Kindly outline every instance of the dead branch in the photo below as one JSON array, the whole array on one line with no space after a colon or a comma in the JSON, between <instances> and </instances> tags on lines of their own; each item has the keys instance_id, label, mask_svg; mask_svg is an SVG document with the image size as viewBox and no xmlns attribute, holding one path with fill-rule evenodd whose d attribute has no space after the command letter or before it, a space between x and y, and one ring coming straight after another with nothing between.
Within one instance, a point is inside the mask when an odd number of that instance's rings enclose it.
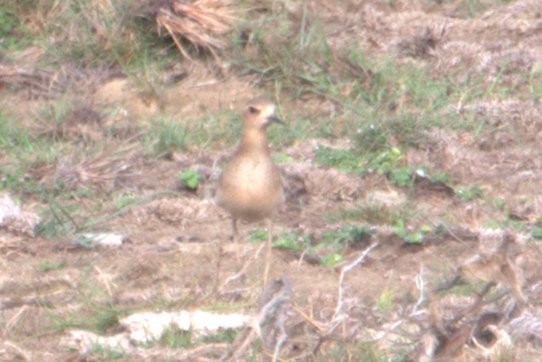
<instances>
[{"instance_id":1,"label":"dead branch","mask_svg":"<svg viewBox=\"0 0 542 362\"><path fill-rule=\"evenodd\" d=\"M346 266L342 268L339 280L338 291L338 298L337 303L334 314L329 324L333 324L343 317L340 314L343 308L344 302L344 279L347 273L362 263L367 257L372 250L380 244L376 242L372 244L352 262Z\"/></svg>"}]
</instances>

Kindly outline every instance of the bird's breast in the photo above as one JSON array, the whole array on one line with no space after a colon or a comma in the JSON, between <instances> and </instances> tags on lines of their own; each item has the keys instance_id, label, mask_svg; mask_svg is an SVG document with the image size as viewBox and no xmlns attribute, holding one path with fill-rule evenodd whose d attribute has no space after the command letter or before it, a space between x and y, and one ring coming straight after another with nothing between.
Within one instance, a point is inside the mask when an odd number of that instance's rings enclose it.
<instances>
[{"instance_id":1,"label":"bird's breast","mask_svg":"<svg viewBox=\"0 0 542 362\"><path fill-rule=\"evenodd\" d=\"M217 195L217 200L220 205L237 216L248 220L255 219L259 219L267 216L282 202L283 198L282 189L279 171L272 161L270 157L258 157L256 154L250 157L235 159L225 168L220 183Z\"/></svg>"}]
</instances>

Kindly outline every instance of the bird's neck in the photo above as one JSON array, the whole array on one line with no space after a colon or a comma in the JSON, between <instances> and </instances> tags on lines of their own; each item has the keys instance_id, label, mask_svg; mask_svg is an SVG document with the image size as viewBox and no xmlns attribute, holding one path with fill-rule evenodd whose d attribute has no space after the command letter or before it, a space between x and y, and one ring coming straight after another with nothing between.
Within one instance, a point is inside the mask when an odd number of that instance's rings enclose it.
<instances>
[{"instance_id":1,"label":"bird's neck","mask_svg":"<svg viewBox=\"0 0 542 362\"><path fill-rule=\"evenodd\" d=\"M263 151L268 152L269 148L269 142L265 130L260 129L256 128L245 128L241 143L241 149L246 150L250 150L251 152L258 151Z\"/></svg>"}]
</instances>

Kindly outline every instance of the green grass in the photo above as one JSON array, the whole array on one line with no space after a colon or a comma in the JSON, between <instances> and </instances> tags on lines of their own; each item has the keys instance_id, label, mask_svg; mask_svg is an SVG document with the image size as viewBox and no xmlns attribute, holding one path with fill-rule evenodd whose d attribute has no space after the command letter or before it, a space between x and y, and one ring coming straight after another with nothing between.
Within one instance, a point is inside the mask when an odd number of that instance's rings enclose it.
<instances>
[{"instance_id":1,"label":"green grass","mask_svg":"<svg viewBox=\"0 0 542 362\"><path fill-rule=\"evenodd\" d=\"M531 229L531 236L535 239L539 240L542 239L542 228L537 226L536 226Z\"/></svg>"},{"instance_id":2,"label":"green grass","mask_svg":"<svg viewBox=\"0 0 542 362\"><path fill-rule=\"evenodd\" d=\"M46 273L50 271L54 271L63 269L65 266L64 262L60 262L50 261L46 260L39 263L37 270L42 273Z\"/></svg>"},{"instance_id":3,"label":"green grass","mask_svg":"<svg viewBox=\"0 0 542 362\"><path fill-rule=\"evenodd\" d=\"M348 247L353 246L358 242L368 239L373 232L366 227L357 225L346 225L337 229L324 231L319 239L315 240L312 236L297 232L281 232L273 243L273 247L292 250L317 259L322 266L333 267L343 261L343 253ZM264 230L257 230L250 235L251 242L261 242L267 239L267 232Z\"/></svg>"},{"instance_id":4,"label":"green grass","mask_svg":"<svg viewBox=\"0 0 542 362\"><path fill-rule=\"evenodd\" d=\"M8 2L2 2L0 5L0 39L3 49L10 50L17 50L29 45L32 39L29 35L29 32L24 21L20 21L20 12L31 3L31 1L25 0L26 1Z\"/></svg>"},{"instance_id":5,"label":"green grass","mask_svg":"<svg viewBox=\"0 0 542 362\"><path fill-rule=\"evenodd\" d=\"M273 243L273 247L280 248L288 249L296 251L300 251L309 250L311 247L311 240L309 236L300 233L290 232L281 232Z\"/></svg>"},{"instance_id":6,"label":"green grass","mask_svg":"<svg viewBox=\"0 0 542 362\"><path fill-rule=\"evenodd\" d=\"M330 361L356 361L379 362L393 361L396 359L390 359L390 357L384 353L376 343L364 342L349 342L347 343L341 343L334 346L329 350L317 356L315 360L319 362Z\"/></svg>"},{"instance_id":7,"label":"green grass","mask_svg":"<svg viewBox=\"0 0 542 362\"><path fill-rule=\"evenodd\" d=\"M327 245L333 245L336 250L344 249L345 247L353 245L357 242L369 239L373 233L367 226L359 225L346 225L334 230L327 230L323 232L321 238L320 243Z\"/></svg>"},{"instance_id":8,"label":"green grass","mask_svg":"<svg viewBox=\"0 0 542 362\"><path fill-rule=\"evenodd\" d=\"M80 225L74 216L74 212L78 209L77 205L70 205L68 206L54 199L50 199L48 206L35 229L35 234L50 239L62 236L72 236L81 231Z\"/></svg>"},{"instance_id":9,"label":"green grass","mask_svg":"<svg viewBox=\"0 0 542 362\"><path fill-rule=\"evenodd\" d=\"M63 315L51 313L50 315L51 321L51 329L61 332L74 328L89 330L101 334L105 333L109 329L117 325L120 318L126 315L126 311L111 304L106 303L106 304L95 302L97 295L88 295L87 298L89 298L86 302L86 309L69 315Z\"/></svg>"},{"instance_id":10,"label":"green grass","mask_svg":"<svg viewBox=\"0 0 542 362\"><path fill-rule=\"evenodd\" d=\"M119 359L128 357L127 353L119 349L115 349L97 344L96 344L91 347L90 354L94 357L99 358L101 361L105 361Z\"/></svg>"},{"instance_id":11,"label":"green grass","mask_svg":"<svg viewBox=\"0 0 542 362\"><path fill-rule=\"evenodd\" d=\"M138 204L141 200L139 197L134 194L125 192L120 193L122 194L118 194L114 196L114 204L117 210L118 210L134 205Z\"/></svg>"},{"instance_id":12,"label":"green grass","mask_svg":"<svg viewBox=\"0 0 542 362\"><path fill-rule=\"evenodd\" d=\"M186 150L188 133L187 128L174 119L160 118L151 122L151 126L144 140L145 144L150 151L149 154L157 158L167 158L172 156L172 152Z\"/></svg>"},{"instance_id":13,"label":"green grass","mask_svg":"<svg viewBox=\"0 0 542 362\"><path fill-rule=\"evenodd\" d=\"M198 338L191 330L187 331L182 330L175 327L171 327L165 331L160 339L159 344L164 347L179 349L189 349L201 344L212 343L233 343L238 332L237 330L231 329L226 329L220 330L212 334L205 335Z\"/></svg>"},{"instance_id":14,"label":"green grass","mask_svg":"<svg viewBox=\"0 0 542 362\"><path fill-rule=\"evenodd\" d=\"M155 25L152 20L144 16L137 2L126 0L117 1L109 3L95 3L82 0L77 0L58 5L54 12L52 8L53 1L44 1L41 7L33 9L38 16L51 16L50 20L44 24L43 34L47 34L63 44L62 48L57 46L45 37L40 39L47 50L48 58L53 61L69 59L85 67L112 66L130 67L139 65L142 59L148 59L152 53L157 52L161 49L168 49L170 43L165 43L155 35Z\"/></svg>"},{"instance_id":15,"label":"green grass","mask_svg":"<svg viewBox=\"0 0 542 362\"><path fill-rule=\"evenodd\" d=\"M169 348L182 349L188 349L194 347L193 336L192 331L186 331L173 327L167 329L162 335L159 342L161 346Z\"/></svg>"},{"instance_id":16,"label":"green grass","mask_svg":"<svg viewBox=\"0 0 542 362\"><path fill-rule=\"evenodd\" d=\"M337 210L330 211L326 217L330 222L338 222L349 221L358 222L361 220L366 223L371 224L393 224L395 220L401 218L407 211L404 206L398 207L389 207L381 203L375 202L364 202L350 208L346 208L342 207Z\"/></svg>"},{"instance_id":17,"label":"green grass","mask_svg":"<svg viewBox=\"0 0 542 362\"><path fill-rule=\"evenodd\" d=\"M479 199L483 197L483 192L482 190L479 186L475 185L473 186L464 188L460 188L456 191L456 195L460 197L463 201L471 201L477 199Z\"/></svg>"},{"instance_id":18,"label":"green grass","mask_svg":"<svg viewBox=\"0 0 542 362\"><path fill-rule=\"evenodd\" d=\"M189 134L188 145L191 147L197 147L201 149L213 149L229 147L237 143L241 134L242 124L242 120L240 112L221 111L216 114L212 114L201 119L192 120L186 123Z\"/></svg>"}]
</instances>

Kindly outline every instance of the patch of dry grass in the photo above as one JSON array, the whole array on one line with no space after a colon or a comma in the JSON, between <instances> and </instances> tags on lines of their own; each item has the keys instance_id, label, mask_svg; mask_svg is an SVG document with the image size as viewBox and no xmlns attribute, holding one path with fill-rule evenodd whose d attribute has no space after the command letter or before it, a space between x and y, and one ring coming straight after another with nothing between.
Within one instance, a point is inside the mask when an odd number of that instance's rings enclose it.
<instances>
[{"instance_id":1,"label":"patch of dry grass","mask_svg":"<svg viewBox=\"0 0 542 362\"><path fill-rule=\"evenodd\" d=\"M233 8L231 3L213 0L200 0L190 3L186 3L179 1L170 1L168 5L160 8L156 16L156 21L160 29L164 29L173 39L178 50L188 59L192 59L183 45L183 41L186 41L195 47L209 51L216 58L218 58L218 51L226 49L228 45L225 36L232 31L233 25L237 20L238 9Z\"/></svg>"}]
</instances>

